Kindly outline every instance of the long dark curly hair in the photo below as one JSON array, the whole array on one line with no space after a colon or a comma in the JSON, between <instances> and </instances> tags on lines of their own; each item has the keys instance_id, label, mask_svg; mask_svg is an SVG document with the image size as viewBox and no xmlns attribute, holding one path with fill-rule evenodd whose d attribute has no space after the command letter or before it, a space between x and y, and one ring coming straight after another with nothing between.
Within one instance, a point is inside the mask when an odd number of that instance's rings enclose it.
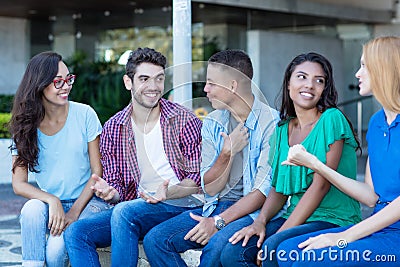
<instances>
[{"instance_id":1,"label":"long dark curly hair","mask_svg":"<svg viewBox=\"0 0 400 267\"><path fill-rule=\"evenodd\" d=\"M282 96L280 108L280 117L281 121L280 124L290 119L290 118L297 117L295 110L293 101L290 97L288 88L291 76L296 67L301 64L305 62L311 62L318 63L322 68L324 72L325 78L325 86L323 91L321 97L317 103L317 108L321 113L330 108L338 108L337 104L338 98L338 94L334 82L333 73L333 69L331 64L328 59L318 53L312 52L297 55L288 65L285 71L284 77L281 89L281 94ZM353 126L351 122L345 114L339 109L342 113L346 119L349 124L352 131L355 139L357 143L357 150L360 149L361 151L359 140L354 130Z\"/></svg>"},{"instance_id":2,"label":"long dark curly hair","mask_svg":"<svg viewBox=\"0 0 400 267\"><path fill-rule=\"evenodd\" d=\"M281 120L286 120L293 117L297 117L292 99L290 97L288 88L291 76L296 67L301 64L305 62L311 62L318 63L322 68L324 72L325 78L325 87L323 91L320 99L317 104L317 107L320 112L324 112L327 108L337 107L337 99L338 97L336 88L334 83L332 67L330 62L323 56L319 54L314 52L309 53L301 54L295 57L289 64L286 69L281 89L282 98L282 102L280 106L280 116Z\"/></svg>"},{"instance_id":3,"label":"long dark curly hair","mask_svg":"<svg viewBox=\"0 0 400 267\"><path fill-rule=\"evenodd\" d=\"M45 111L42 100L44 89L52 83L58 72L58 64L62 60L62 56L54 52L48 51L36 55L30 61L23 76L14 98L11 120L9 126L12 138L15 143L11 146L11 150L17 150L18 156L12 167L14 173L16 167L20 167L25 168L32 172L38 172L38 155L39 151L37 130L42 120L44 119Z\"/></svg>"}]
</instances>

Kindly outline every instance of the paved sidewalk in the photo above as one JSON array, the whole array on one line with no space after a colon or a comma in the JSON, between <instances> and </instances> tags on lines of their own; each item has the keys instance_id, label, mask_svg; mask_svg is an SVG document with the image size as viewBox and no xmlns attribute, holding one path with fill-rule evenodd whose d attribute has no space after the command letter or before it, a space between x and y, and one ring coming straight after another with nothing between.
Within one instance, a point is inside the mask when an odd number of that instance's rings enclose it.
<instances>
[{"instance_id":1,"label":"paved sidewalk","mask_svg":"<svg viewBox=\"0 0 400 267\"><path fill-rule=\"evenodd\" d=\"M26 199L15 195L12 189L11 184L0 184L0 267L7 266L21 266L21 249L20 230L20 226L18 220L18 215L23 205L26 201Z\"/></svg>"},{"instance_id":2,"label":"paved sidewalk","mask_svg":"<svg viewBox=\"0 0 400 267\"><path fill-rule=\"evenodd\" d=\"M7 266L21 266L21 251L20 228L18 217L20 210L27 199L15 195L12 189L11 182L11 155L8 148L11 142L9 139L0 139L0 267Z\"/></svg>"}]
</instances>

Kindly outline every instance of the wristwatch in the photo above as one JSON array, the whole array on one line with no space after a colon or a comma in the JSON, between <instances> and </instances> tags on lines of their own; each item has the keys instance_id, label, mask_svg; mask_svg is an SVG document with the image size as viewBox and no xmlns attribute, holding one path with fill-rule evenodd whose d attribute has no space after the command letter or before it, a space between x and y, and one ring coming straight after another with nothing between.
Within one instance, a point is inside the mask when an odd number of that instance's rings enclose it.
<instances>
[{"instance_id":1,"label":"wristwatch","mask_svg":"<svg viewBox=\"0 0 400 267\"><path fill-rule=\"evenodd\" d=\"M224 228L226 224L223 218L218 215L217 215L212 218L214 218L215 226L218 230L220 230Z\"/></svg>"}]
</instances>

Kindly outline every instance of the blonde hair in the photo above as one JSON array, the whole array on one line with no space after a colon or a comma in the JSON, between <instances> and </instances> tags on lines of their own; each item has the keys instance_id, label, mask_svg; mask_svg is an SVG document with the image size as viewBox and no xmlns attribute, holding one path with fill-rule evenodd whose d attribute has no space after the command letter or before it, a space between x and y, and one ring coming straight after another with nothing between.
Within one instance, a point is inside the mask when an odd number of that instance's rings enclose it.
<instances>
[{"instance_id":1,"label":"blonde hair","mask_svg":"<svg viewBox=\"0 0 400 267\"><path fill-rule=\"evenodd\" d=\"M363 47L364 62L368 70L370 78L370 86L375 97L380 103L386 109L396 113L400 113L400 37L390 36L379 37L372 40L365 44Z\"/></svg>"}]
</instances>

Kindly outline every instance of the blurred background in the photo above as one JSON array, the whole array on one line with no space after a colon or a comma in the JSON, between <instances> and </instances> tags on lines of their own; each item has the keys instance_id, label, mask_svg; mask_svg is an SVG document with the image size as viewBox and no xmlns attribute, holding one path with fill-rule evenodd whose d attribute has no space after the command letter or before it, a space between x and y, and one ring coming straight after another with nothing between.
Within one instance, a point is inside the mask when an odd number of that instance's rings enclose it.
<instances>
[{"instance_id":1,"label":"blurred background","mask_svg":"<svg viewBox=\"0 0 400 267\"><path fill-rule=\"evenodd\" d=\"M13 97L30 58L39 52L52 50L61 54L72 72L78 76L69 99L91 105L96 111L102 123L130 102L130 95L123 85L124 66L130 51L140 47L152 47L167 56L168 66L165 97L174 100L177 85L175 78L186 73L190 76L183 79L185 95L178 100L185 102L200 118L212 110L203 92L205 77L205 61L216 52L228 48L245 50L250 56L254 65L254 84L263 94L271 106L275 107L285 69L290 60L299 53L314 51L324 55L332 62L336 84L339 92L339 106L351 120L362 142L363 150L358 163L359 177L362 181L367 154L365 136L370 116L381 107L373 98L361 98L358 94L358 82L354 75L359 67L362 44L375 37L383 35L400 35L400 5L398 0L194 0L114 0L57 1L43 0L0 0L0 219L0 266L20 266L20 247L18 213L25 199L13 195L11 184L11 158L8 148L10 142L7 124L9 120ZM367 207L362 207L364 218L370 211Z\"/></svg>"},{"instance_id":2,"label":"blurred background","mask_svg":"<svg viewBox=\"0 0 400 267\"><path fill-rule=\"evenodd\" d=\"M373 98L361 98L358 94L358 83L354 75L359 67L362 44L374 37L382 35L398 35L400 31L400 5L398 0L186 0L122 0L110 1L106 0L66 1L57 2L46 0L34 1L30 0L0 1L0 52L0 141L0 183L10 183L10 156L7 149L10 137L7 129L13 97L28 62L33 55L46 50L52 50L61 54L73 73L78 77L70 96L71 100L89 104L96 110L102 123L130 102L130 95L123 85L124 66L130 51L140 47L152 47L167 56L168 66L165 98L174 99L175 77L188 72L190 77L184 79L186 95L178 101L186 101L200 118L212 110L204 96L205 62L213 53L227 48L244 49L250 56L254 65L254 84L263 94L270 105L275 107L285 67L294 56L300 53L314 51L324 55L333 63L335 80L339 93L339 106L351 120L362 142L364 152L359 158L359 171L362 176L366 154L365 136L370 116L381 107ZM187 43L180 43L183 34Z\"/></svg>"},{"instance_id":3,"label":"blurred background","mask_svg":"<svg viewBox=\"0 0 400 267\"><path fill-rule=\"evenodd\" d=\"M129 102L129 93L124 90L121 78L128 51L147 46L158 50L167 56L169 66L174 66L173 39L173 14L186 5L190 8L190 16L183 21L190 25L190 43L183 49L190 49L192 62L206 60L215 52L229 48L243 49L249 53L254 64L254 81L264 94L270 104L274 106L286 65L294 56L302 52L315 51L325 55L332 62L342 107L360 133L366 129L369 116L380 107L371 99L362 100L363 108L361 122L359 113L357 83L354 74L358 68L362 44L375 36L387 34L399 34L399 4L397 0L194 0L134 0L118 0L114 1L102 0L39 1L25 0L6 1L0 0L0 49L1 53L0 76L0 112L7 113L10 107L10 103L28 61L33 55L46 50L54 50L62 55L78 78L72 93L71 99L91 104L95 108L103 122ZM194 82L192 86L192 98L204 96L202 90L204 83ZM192 68L193 81L204 75L204 68ZM203 101L193 109L203 106L209 110L207 103Z\"/></svg>"}]
</instances>

